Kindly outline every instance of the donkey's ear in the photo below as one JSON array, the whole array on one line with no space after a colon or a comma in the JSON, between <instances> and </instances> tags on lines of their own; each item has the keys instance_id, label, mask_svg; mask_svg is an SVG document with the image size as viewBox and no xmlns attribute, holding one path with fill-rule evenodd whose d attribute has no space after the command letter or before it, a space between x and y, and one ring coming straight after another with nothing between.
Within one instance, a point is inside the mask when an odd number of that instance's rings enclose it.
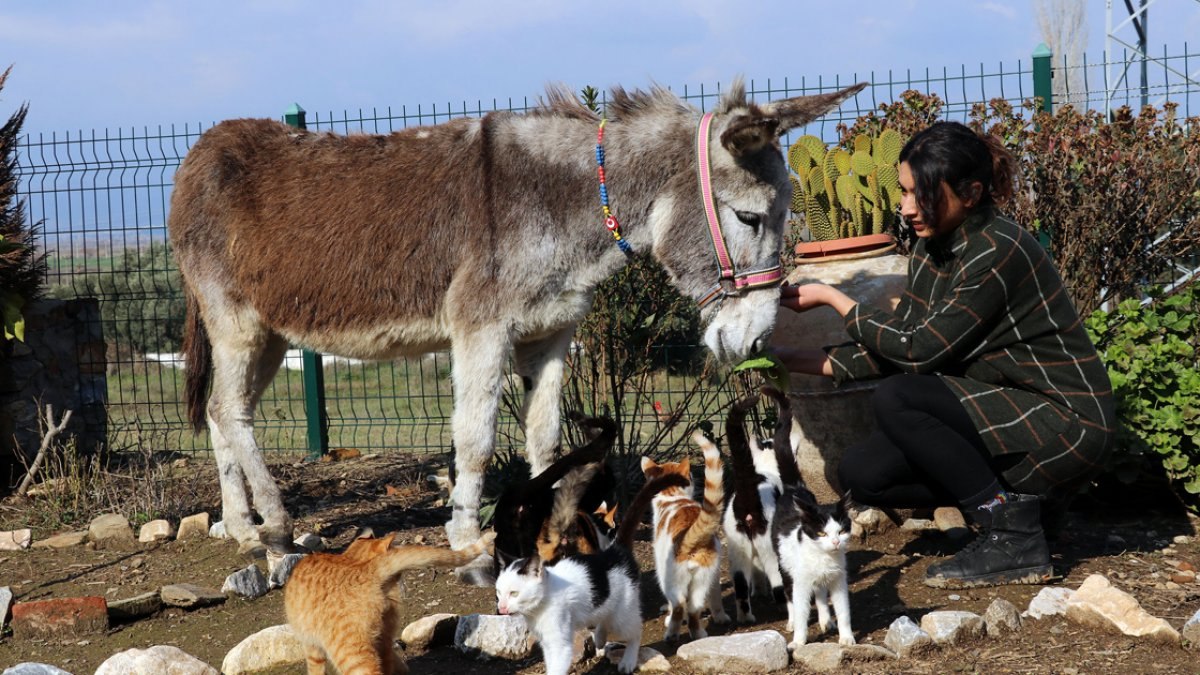
<instances>
[{"instance_id":1,"label":"donkey's ear","mask_svg":"<svg viewBox=\"0 0 1200 675\"><path fill-rule=\"evenodd\" d=\"M777 133L782 134L790 130L803 125L833 110L846 100L866 87L868 83L862 82L836 92L784 99L767 103L761 106L764 116L777 119Z\"/></svg>"},{"instance_id":2,"label":"donkey's ear","mask_svg":"<svg viewBox=\"0 0 1200 675\"><path fill-rule=\"evenodd\" d=\"M773 143L780 133L778 129L779 123L778 119L755 113L747 113L738 115L732 119L727 127L722 133L720 138L722 146L735 157L741 157L753 154Z\"/></svg>"}]
</instances>

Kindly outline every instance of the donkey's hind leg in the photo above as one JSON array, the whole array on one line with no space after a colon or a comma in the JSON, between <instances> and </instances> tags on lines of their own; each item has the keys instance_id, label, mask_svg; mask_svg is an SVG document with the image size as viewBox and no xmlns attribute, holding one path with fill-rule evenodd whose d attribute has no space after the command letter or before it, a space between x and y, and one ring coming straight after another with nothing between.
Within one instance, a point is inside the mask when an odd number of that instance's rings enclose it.
<instances>
[{"instance_id":1,"label":"donkey's hind leg","mask_svg":"<svg viewBox=\"0 0 1200 675\"><path fill-rule=\"evenodd\" d=\"M259 541L278 553L292 551L292 521L284 509L280 492L253 437L253 416L257 404L282 360L287 345L283 338L257 326L247 332L247 325L254 322L242 319L235 330L213 325L213 383L207 413L220 475L223 511L227 532L240 542L243 552L257 551ZM264 521L262 527L255 531L246 492L248 485L255 509Z\"/></svg>"},{"instance_id":2,"label":"donkey's hind leg","mask_svg":"<svg viewBox=\"0 0 1200 675\"><path fill-rule=\"evenodd\" d=\"M498 411L504 380L504 366L512 348L504 327L488 326L453 336L452 375L455 399L452 423L455 454L456 480L451 497L453 508L452 519L445 525L451 548L461 549L475 542L480 536L479 510L481 502L484 473L494 453ZM456 571L460 579L475 585L490 585L494 583L491 558L485 555Z\"/></svg>"},{"instance_id":3,"label":"donkey's hind leg","mask_svg":"<svg viewBox=\"0 0 1200 675\"><path fill-rule=\"evenodd\" d=\"M516 371L522 377L526 389L521 413L525 424L526 455L531 465L531 475L538 475L554 461L554 450L559 445L561 426L561 400L566 356L576 327L572 325L558 332L536 341L515 345L514 362Z\"/></svg>"}]
</instances>

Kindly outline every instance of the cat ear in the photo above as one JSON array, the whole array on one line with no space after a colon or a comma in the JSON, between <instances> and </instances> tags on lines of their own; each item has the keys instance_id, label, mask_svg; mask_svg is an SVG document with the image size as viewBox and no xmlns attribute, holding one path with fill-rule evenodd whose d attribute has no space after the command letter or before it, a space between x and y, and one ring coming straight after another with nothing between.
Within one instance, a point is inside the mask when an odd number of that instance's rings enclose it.
<instances>
[{"instance_id":1,"label":"cat ear","mask_svg":"<svg viewBox=\"0 0 1200 675\"><path fill-rule=\"evenodd\" d=\"M543 576L544 567L542 559L536 554L527 558L521 570L523 576L531 576L539 579Z\"/></svg>"},{"instance_id":2,"label":"cat ear","mask_svg":"<svg viewBox=\"0 0 1200 675\"><path fill-rule=\"evenodd\" d=\"M618 505L615 503L611 508L607 509L604 515L604 520L608 525L610 527L616 527L616 518Z\"/></svg>"},{"instance_id":3,"label":"cat ear","mask_svg":"<svg viewBox=\"0 0 1200 675\"><path fill-rule=\"evenodd\" d=\"M644 473L657 465L653 460L646 456L642 456L640 465L643 472Z\"/></svg>"}]
</instances>

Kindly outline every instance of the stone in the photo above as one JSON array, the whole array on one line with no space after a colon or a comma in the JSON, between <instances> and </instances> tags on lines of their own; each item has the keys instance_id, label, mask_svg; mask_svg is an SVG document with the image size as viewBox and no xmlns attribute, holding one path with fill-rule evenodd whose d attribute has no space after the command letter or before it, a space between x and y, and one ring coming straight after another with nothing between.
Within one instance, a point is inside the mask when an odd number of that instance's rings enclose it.
<instances>
[{"instance_id":1,"label":"stone","mask_svg":"<svg viewBox=\"0 0 1200 675\"><path fill-rule=\"evenodd\" d=\"M671 672L671 664L661 652L649 647L640 647L638 655L637 672ZM614 665L618 664L624 656L626 648L622 645L614 644L605 650L605 657Z\"/></svg>"},{"instance_id":2,"label":"stone","mask_svg":"<svg viewBox=\"0 0 1200 675\"><path fill-rule=\"evenodd\" d=\"M884 641L886 646L902 658L920 655L932 649L934 645L933 638L910 618L906 616L901 616L894 620L890 625Z\"/></svg>"},{"instance_id":3,"label":"stone","mask_svg":"<svg viewBox=\"0 0 1200 675\"><path fill-rule=\"evenodd\" d=\"M267 557L269 570L268 581L269 588L280 588L284 586L292 571L297 563L304 558L306 554L286 554L282 556L277 556L269 551Z\"/></svg>"},{"instance_id":4,"label":"stone","mask_svg":"<svg viewBox=\"0 0 1200 675\"><path fill-rule=\"evenodd\" d=\"M176 538L182 540L194 537L203 537L207 536L210 528L210 515L206 512L201 512L183 518L180 523Z\"/></svg>"},{"instance_id":5,"label":"stone","mask_svg":"<svg viewBox=\"0 0 1200 675\"><path fill-rule=\"evenodd\" d=\"M227 595L236 595L248 599L253 599L263 596L270 590L267 579L256 565L252 564L247 567L232 574L225 579L221 591Z\"/></svg>"},{"instance_id":6,"label":"stone","mask_svg":"<svg viewBox=\"0 0 1200 675\"><path fill-rule=\"evenodd\" d=\"M32 544L32 548L39 548L59 549L72 547L81 545L87 541L88 535L88 531L73 531L54 535L46 539L37 541Z\"/></svg>"},{"instance_id":7,"label":"stone","mask_svg":"<svg viewBox=\"0 0 1200 675\"><path fill-rule=\"evenodd\" d=\"M7 623L12 601L14 597L10 587L5 586L0 588L0 634L2 630Z\"/></svg>"},{"instance_id":8,"label":"stone","mask_svg":"<svg viewBox=\"0 0 1200 675\"><path fill-rule=\"evenodd\" d=\"M246 638L228 652L222 662L221 671L224 675L245 675L275 668L299 665L305 663L305 648L287 624L266 628Z\"/></svg>"},{"instance_id":9,"label":"stone","mask_svg":"<svg viewBox=\"0 0 1200 675\"><path fill-rule=\"evenodd\" d=\"M867 508L854 515L852 525L856 525L860 526L863 533L868 535L883 532L894 527L894 523L883 512L878 509L872 508Z\"/></svg>"},{"instance_id":10,"label":"stone","mask_svg":"<svg viewBox=\"0 0 1200 675\"><path fill-rule=\"evenodd\" d=\"M159 590L164 605L187 609L191 609L223 603L227 599L223 592L189 583L183 583L164 586Z\"/></svg>"},{"instance_id":11,"label":"stone","mask_svg":"<svg viewBox=\"0 0 1200 675\"><path fill-rule=\"evenodd\" d=\"M934 611L923 616L920 625L921 629L928 633L935 643L941 645L946 644L957 645L975 638L982 637L985 631L984 619L977 614L965 611Z\"/></svg>"},{"instance_id":12,"label":"stone","mask_svg":"<svg viewBox=\"0 0 1200 675\"><path fill-rule=\"evenodd\" d=\"M406 650L421 650L453 644L459 616L455 614L445 613L439 613L423 617L405 626L401 633L400 639L404 643Z\"/></svg>"},{"instance_id":13,"label":"stone","mask_svg":"<svg viewBox=\"0 0 1200 675\"><path fill-rule=\"evenodd\" d=\"M970 532L962 512L957 507L939 507L935 509L933 521L937 528L952 538L960 539L968 536Z\"/></svg>"},{"instance_id":14,"label":"stone","mask_svg":"<svg viewBox=\"0 0 1200 675\"><path fill-rule=\"evenodd\" d=\"M536 639L529 631L523 617L512 615L471 614L459 617L454 638L454 645L460 652L475 654L485 658L489 657L519 660L527 658L532 652Z\"/></svg>"},{"instance_id":15,"label":"stone","mask_svg":"<svg viewBox=\"0 0 1200 675\"><path fill-rule=\"evenodd\" d=\"M988 607L983 616L986 634L991 637L1000 637L1007 634L1020 631L1022 621L1019 611L1013 603L1003 598L996 598Z\"/></svg>"},{"instance_id":16,"label":"stone","mask_svg":"<svg viewBox=\"0 0 1200 675\"><path fill-rule=\"evenodd\" d=\"M134 536L128 520L120 514L105 514L96 517L90 522L88 530L88 539L99 547L106 548L129 548L135 541Z\"/></svg>"},{"instance_id":17,"label":"stone","mask_svg":"<svg viewBox=\"0 0 1200 675\"><path fill-rule=\"evenodd\" d=\"M159 645L145 649L130 649L113 655L103 662L93 675L221 675L216 669L174 646Z\"/></svg>"},{"instance_id":18,"label":"stone","mask_svg":"<svg viewBox=\"0 0 1200 675\"><path fill-rule=\"evenodd\" d=\"M1021 616L1029 618L1040 619L1049 616L1060 616L1065 614L1067 603L1074 594L1075 590L1064 587L1046 587L1041 589L1031 601L1027 609Z\"/></svg>"},{"instance_id":19,"label":"stone","mask_svg":"<svg viewBox=\"0 0 1200 675\"><path fill-rule=\"evenodd\" d=\"M104 633L108 627L107 604L102 596L86 596L17 603L12 608L12 628L15 637L22 639L55 638L65 638Z\"/></svg>"},{"instance_id":20,"label":"stone","mask_svg":"<svg viewBox=\"0 0 1200 675\"><path fill-rule=\"evenodd\" d=\"M124 621L131 621L152 615L160 610L164 605L159 591L153 591L129 598L108 603L108 615L111 620Z\"/></svg>"},{"instance_id":21,"label":"stone","mask_svg":"<svg viewBox=\"0 0 1200 675\"><path fill-rule=\"evenodd\" d=\"M764 630L752 632L702 638L680 646L676 654L688 667L700 672L715 673L727 672L746 673L766 673L787 668L789 660L788 656L787 641L778 631Z\"/></svg>"},{"instance_id":22,"label":"stone","mask_svg":"<svg viewBox=\"0 0 1200 675\"><path fill-rule=\"evenodd\" d=\"M1192 645L1200 645L1200 608L1184 623L1181 631L1182 637Z\"/></svg>"},{"instance_id":23,"label":"stone","mask_svg":"<svg viewBox=\"0 0 1200 675\"><path fill-rule=\"evenodd\" d=\"M51 665L46 664L26 662L5 669L0 675L72 675L71 673Z\"/></svg>"},{"instance_id":24,"label":"stone","mask_svg":"<svg viewBox=\"0 0 1200 675\"><path fill-rule=\"evenodd\" d=\"M18 530L0 532L0 551L12 551L28 549L32 541L32 530L27 528Z\"/></svg>"},{"instance_id":25,"label":"stone","mask_svg":"<svg viewBox=\"0 0 1200 675\"><path fill-rule=\"evenodd\" d=\"M796 664L804 665L804 669L819 672L830 672L842 670L848 662L860 662L896 659L897 655L891 651L882 647L867 644L843 645L836 643L817 642L805 644L796 648L793 654Z\"/></svg>"},{"instance_id":26,"label":"stone","mask_svg":"<svg viewBox=\"0 0 1200 675\"><path fill-rule=\"evenodd\" d=\"M147 543L164 540L168 540L174 536L174 529L168 521L159 519L145 523L139 530L138 541Z\"/></svg>"},{"instance_id":27,"label":"stone","mask_svg":"<svg viewBox=\"0 0 1200 675\"><path fill-rule=\"evenodd\" d=\"M1129 636L1146 638L1170 644L1180 644L1181 635L1164 619L1152 616L1142 608L1135 598L1126 592L1112 586L1107 578L1099 574L1093 574L1086 579L1067 603L1066 612L1067 618L1077 623L1105 630L1119 632Z\"/></svg>"},{"instance_id":28,"label":"stone","mask_svg":"<svg viewBox=\"0 0 1200 675\"><path fill-rule=\"evenodd\" d=\"M324 540L320 536L313 533L306 533L295 539L294 544L310 551L322 551L326 548Z\"/></svg>"},{"instance_id":29,"label":"stone","mask_svg":"<svg viewBox=\"0 0 1200 675\"><path fill-rule=\"evenodd\" d=\"M223 521L217 521L211 525L208 532L208 537L216 539L225 539L229 538Z\"/></svg>"},{"instance_id":30,"label":"stone","mask_svg":"<svg viewBox=\"0 0 1200 675\"><path fill-rule=\"evenodd\" d=\"M912 531L937 530L937 526L933 520L922 518L907 518L901 525L901 530Z\"/></svg>"}]
</instances>

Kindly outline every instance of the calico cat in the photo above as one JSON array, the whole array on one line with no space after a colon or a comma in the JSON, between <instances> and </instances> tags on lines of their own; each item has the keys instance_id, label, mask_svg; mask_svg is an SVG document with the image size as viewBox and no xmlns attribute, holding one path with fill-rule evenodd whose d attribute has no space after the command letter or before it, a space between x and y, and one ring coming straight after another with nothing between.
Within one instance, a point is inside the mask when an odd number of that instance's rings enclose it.
<instances>
[{"instance_id":1,"label":"calico cat","mask_svg":"<svg viewBox=\"0 0 1200 675\"><path fill-rule=\"evenodd\" d=\"M763 388L778 403L781 429L777 429L773 445L784 490L776 505L771 534L780 566L788 602L788 629L794 631L790 648L794 649L806 643L811 598L815 601L820 629L825 632L830 626L829 600L832 600L841 645L855 644L851 623L846 557L850 537L849 494L830 507L819 505L813 493L805 486L788 439L791 425L790 402L781 392Z\"/></svg>"},{"instance_id":2,"label":"calico cat","mask_svg":"<svg viewBox=\"0 0 1200 675\"><path fill-rule=\"evenodd\" d=\"M590 517L580 517L577 507L615 439L617 430L616 423L606 417L580 419L580 425L597 430L595 437L583 446L563 457L530 480L507 487L497 502L493 518L496 534L495 548L510 558L521 558L537 553L545 560L552 561L574 552L595 552L600 550L599 537ZM495 558L493 568L493 580L501 569L501 562Z\"/></svg>"},{"instance_id":3,"label":"calico cat","mask_svg":"<svg viewBox=\"0 0 1200 675\"><path fill-rule=\"evenodd\" d=\"M776 504L782 491L782 482L772 446L761 449L746 436L745 414L756 406L759 398L756 394L733 405L725 424L735 488L730 507L725 513L723 524L735 594L736 616L738 622L753 622L757 620L752 612L750 600L759 580L765 580L777 602L785 602L783 582L771 534ZM775 433L786 432L782 420Z\"/></svg>"},{"instance_id":4,"label":"calico cat","mask_svg":"<svg viewBox=\"0 0 1200 675\"><path fill-rule=\"evenodd\" d=\"M632 552L632 544L641 516L658 490L687 486L686 478L672 474L649 480L635 498L610 547L598 553L569 555L556 563L546 563L537 555L511 560L499 549L496 556L506 563L496 582L497 606L499 614L518 614L524 616L530 629L539 641L545 661L547 675L566 675L573 660L573 638L579 630L592 626L594 644L602 655L609 637L625 644L625 652L618 665L620 673L631 673L636 667L642 632L640 600L640 571Z\"/></svg>"},{"instance_id":5,"label":"calico cat","mask_svg":"<svg viewBox=\"0 0 1200 675\"><path fill-rule=\"evenodd\" d=\"M312 553L297 563L285 587L284 605L288 622L305 647L308 675L324 675L327 658L344 675L407 674L407 666L394 652L393 641L397 628L399 609L396 591L405 570L429 566L452 567L468 564L488 551L495 534L488 533L470 547L457 551L431 546L391 546L395 534L380 539L356 539L343 554Z\"/></svg>"},{"instance_id":6,"label":"calico cat","mask_svg":"<svg viewBox=\"0 0 1200 675\"><path fill-rule=\"evenodd\" d=\"M668 606L664 639L678 639L682 621L686 618L690 636L694 639L708 635L700 623L700 612L707 603L713 623L727 623L730 619L722 608L719 581L721 547L717 534L720 529L724 497L722 461L717 446L697 431L692 438L702 448L705 461L703 502L699 503L692 498L690 466L686 458L679 462L658 464L646 456L641 459L642 470L647 479L674 474L688 479L688 486L664 489L652 500L654 519L654 548L657 578Z\"/></svg>"}]
</instances>

